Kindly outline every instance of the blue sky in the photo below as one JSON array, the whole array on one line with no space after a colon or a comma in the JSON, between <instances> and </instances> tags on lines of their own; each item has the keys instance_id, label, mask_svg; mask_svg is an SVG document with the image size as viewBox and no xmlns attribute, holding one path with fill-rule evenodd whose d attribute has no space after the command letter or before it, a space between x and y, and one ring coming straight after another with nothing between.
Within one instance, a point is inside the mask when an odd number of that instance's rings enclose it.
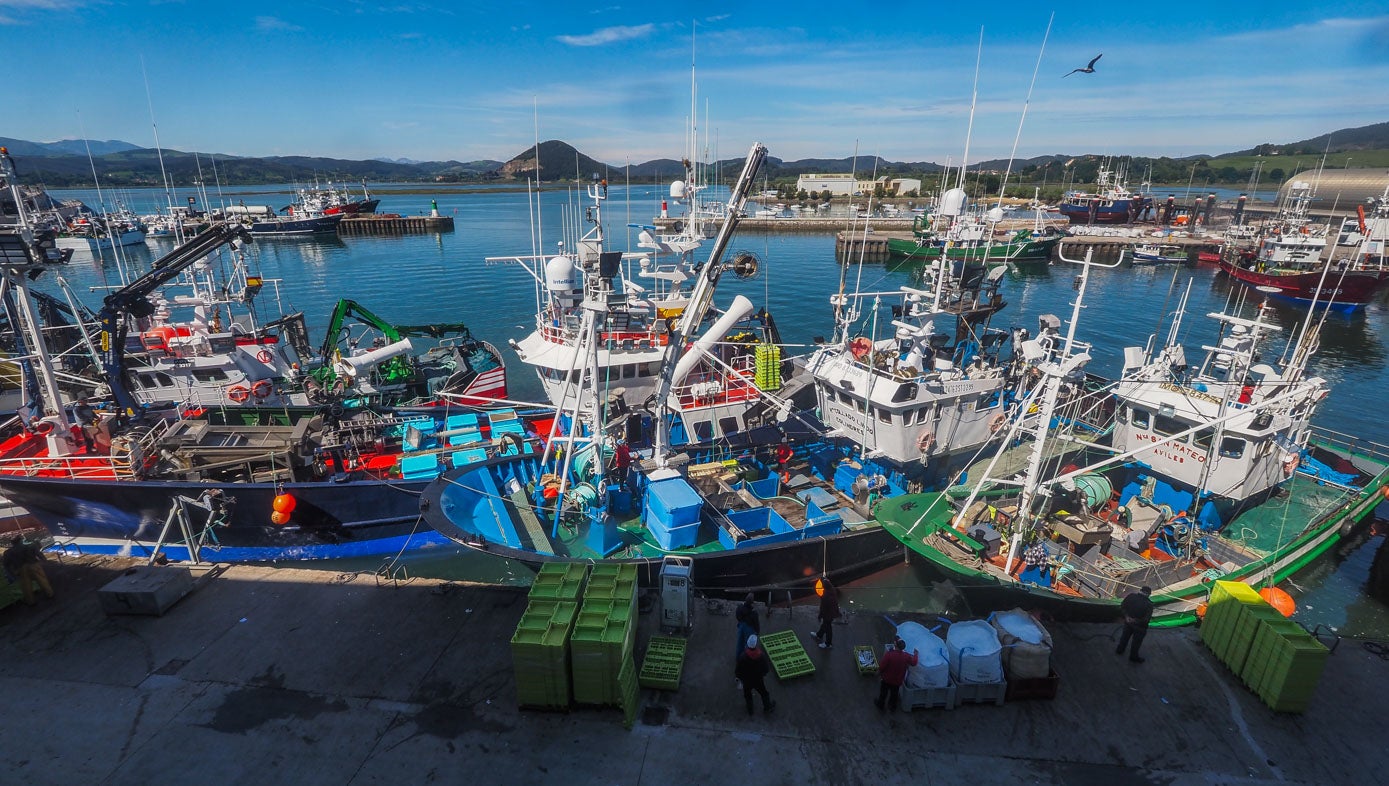
<instances>
[{"instance_id":1,"label":"blue sky","mask_svg":"<svg viewBox=\"0 0 1389 786\"><path fill-rule=\"evenodd\" d=\"M154 146L142 72L142 57L162 143L167 148L245 155L320 155L345 158L508 159L539 138L566 140L594 158L617 164L681 155L688 125L693 30L702 146L722 158L740 157L754 140L784 160L876 153L892 160L960 161L964 148L977 41L983 27L983 52L971 161L1009 155L1052 8L1037 3L839 2L560 3L535 1L446 3L339 0L318 3L120 2L116 0L0 0L0 47L10 65L0 109L0 135L42 141L85 136ZM1019 153L1180 155L1225 152L1389 119L1389 3L1092 3L1072 1L1057 7L1019 144ZM1061 75L1103 52L1094 74Z\"/></svg>"}]
</instances>

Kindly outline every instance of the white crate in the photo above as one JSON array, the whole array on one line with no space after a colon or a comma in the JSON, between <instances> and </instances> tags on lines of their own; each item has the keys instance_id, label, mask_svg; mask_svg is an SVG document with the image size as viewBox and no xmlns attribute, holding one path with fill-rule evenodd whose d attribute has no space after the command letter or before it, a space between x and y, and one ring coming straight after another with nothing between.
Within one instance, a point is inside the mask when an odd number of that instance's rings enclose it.
<instances>
[{"instance_id":1,"label":"white crate","mask_svg":"<svg viewBox=\"0 0 1389 786\"><path fill-rule=\"evenodd\" d=\"M945 687L929 688L910 688L904 685L900 688L901 704L902 711L909 712L920 709L953 709L956 704L956 686L953 682Z\"/></svg>"}]
</instances>

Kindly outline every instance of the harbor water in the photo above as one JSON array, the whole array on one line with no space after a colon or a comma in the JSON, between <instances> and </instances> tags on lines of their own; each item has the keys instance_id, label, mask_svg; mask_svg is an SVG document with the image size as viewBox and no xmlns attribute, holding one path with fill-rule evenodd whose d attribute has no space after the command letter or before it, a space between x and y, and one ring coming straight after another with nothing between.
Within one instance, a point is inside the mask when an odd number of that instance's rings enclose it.
<instances>
[{"instance_id":1,"label":"harbor water","mask_svg":"<svg viewBox=\"0 0 1389 786\"><path fill-rule=\"evenodd\" d=\"M382 213L427 214L434 199L441 214L455 216L455 231L439 234L258 240L250 246L251 260L269 282L257 303L265 321L291 311L304 311L312 337L321 337L337 299L351 297L391 323L463 322L514 361L506 342L522 338L533 326L536 284L521 266L486 258L554 252L588 204L581 194L563 190L544 191L536 207L524 190L454 187L428 194L426 184L372 187ZM1214 323L1204 315L1238 303L1249 317L1261 298L1206 267L1124 267L1094 272L1076 337L1094 345L1090 371L1107 377L1119 374L1123 349L1165 337L1181 294L1190 285L1190 298L1180 334L1191 358L1214 339ZM913 282L919 268L888 263L839 264L833 234L738 233L728 251L753 253L763 263L756 278L721 283L721 304L739 292L774 314L790 354L806 352L832 335L831 293L845 291L891 291ZM1322 428L1389 446L1389 425L1378 408L1389 385L1389 290L1384 290L1361 313L1327 316L1311 372L1328 379L1332 392L1313 421ZM1298 619L1307 625L1322 624L1354 637L1389 638L1389 545L1374 526L1338 546L1285 586L1299 601ZM1056 260L1049 267L1007 271L1002 291L1008 304L993 324L1036 329L1040 314L1069 317L1078 267ZM892 568L845 591L846 604L878 611L949 607L951 593L916 564ZM78 251L63 276L88 307L98 308L104 289L120 286L122 266L142 272L173 243L154 238L127 251L127 259ZM529 571L462 549L444 548L406 555L402 560L408 575L504 582L528 582ZM635 248L636 228L658 214L665 188L655 186L611 187L603 220L612 248ZM213 202L286 205L292 196L285 187L240 187L224 190ZM147 214L168 201L163 190L105 191L104 199ZM510 362L511 397L536 402L542 397L538 381L518 362ZM1274 303L1266 317L1292 335L1307 317L1307 311ZM54 196L100 203L93 191L54 191ZM373 564L325 564L327 570L373 570ZM537 211L544 236L536 239L531 228ZM38 288L54 291L54 279L44 278ZM880 324L875 337L887 337L891 326ZM1265 355L1283 351L1275 341Z\"/></svg>"}]
</instances>

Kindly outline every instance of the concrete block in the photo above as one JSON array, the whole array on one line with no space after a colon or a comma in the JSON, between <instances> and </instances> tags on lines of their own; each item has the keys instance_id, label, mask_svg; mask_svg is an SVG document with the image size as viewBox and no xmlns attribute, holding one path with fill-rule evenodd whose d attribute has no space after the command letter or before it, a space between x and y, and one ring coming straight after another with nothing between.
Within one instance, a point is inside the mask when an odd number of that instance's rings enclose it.
<instances>
[{"instance_id":1,"label":"concrete block","mask_svg":"<svg viewBox=\"0 0 1389 786\"><path fill-rule=\"evenodd\" d=\"M143 566L132 568L100 589L97 593L103 610L108 615L127 614L161 616L180 599L193 589L194 581L190 569L180 566Z\"/></svg>"}]
</instances>

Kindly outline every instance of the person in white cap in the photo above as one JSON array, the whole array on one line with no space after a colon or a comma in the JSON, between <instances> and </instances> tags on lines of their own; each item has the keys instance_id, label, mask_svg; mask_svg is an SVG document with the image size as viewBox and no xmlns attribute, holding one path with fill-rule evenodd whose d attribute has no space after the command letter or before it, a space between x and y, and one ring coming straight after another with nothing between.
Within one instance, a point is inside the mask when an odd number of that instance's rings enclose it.
<instances>
[{"instance_id":1,"label":"person in white cap","mask_svg":"<svg viewBox=\"0 0 1389 786\"><path fill-rule=\"evenodd\" d=\"M747 637L745 650L739 655L736 668L736 676L741 682L748 715L754 714L753 692L756 691L761 697L764 713L771 713L777 704L771 698L763 680L770 670L768 657L760 646L758 636L754 634Z\"/></svg>"}]
</instances>

